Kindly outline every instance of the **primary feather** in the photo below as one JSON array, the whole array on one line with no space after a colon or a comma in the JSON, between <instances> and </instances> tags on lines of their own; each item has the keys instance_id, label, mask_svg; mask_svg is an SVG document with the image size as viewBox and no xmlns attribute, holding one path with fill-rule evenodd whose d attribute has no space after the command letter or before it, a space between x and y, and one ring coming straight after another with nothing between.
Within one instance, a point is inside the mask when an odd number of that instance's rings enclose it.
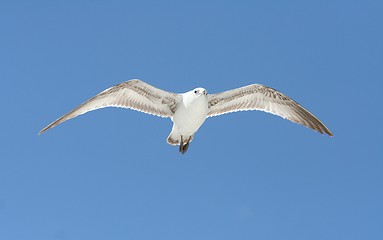
<instances>
[{"instance_id":1,"label":"primary feather","mask_svg":"<svg viewBox=\"0 0 383 240\"><path fill-rule=\"evenodd\" d=\"M39 133L40 134L51 128L52 128L63 122L80 115L97 109L108 107L116 107L127 108L162 117L172 117L175 110L180 96L177 94L168 92L154 87L138 79L124 82L107 89L98 94L63 116L59 118L41 130Z\"/></svg>"},{"instance_id":2,"label":"primary feather","mask_svg":"<svg viewBox=\"0 0 383 240\"><path fill-rule=\"evenodd\" d=\"M209 110L208 117L239 111L258 110L273 114L310 128L321 133L325 133L330 136L334 135L330 131L321 121L295 101L287 96L276 90L259 84L254 84L238 88L220 93L209 95Z\"/></svg>"}]
</instances>

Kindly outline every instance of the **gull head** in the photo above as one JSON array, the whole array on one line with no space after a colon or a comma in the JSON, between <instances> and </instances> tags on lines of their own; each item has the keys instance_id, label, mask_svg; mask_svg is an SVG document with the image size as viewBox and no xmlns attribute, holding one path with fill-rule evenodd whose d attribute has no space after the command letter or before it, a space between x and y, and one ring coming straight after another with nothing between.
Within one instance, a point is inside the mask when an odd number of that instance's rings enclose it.
<instances>
[{"instance_id":1,"label":"gull head","mask_svg":"<svg viewBox=\"0 0 383 240\"><path fill-rule=\"evenodd\" d=\"M208 99L207 95L207 91L203 88L196 88L192 90L181 94L183 98L183 102L186 104L190 104L196 102L203 102L207 104Z\"/></svg>"},{"instance_id":2,"label":"gull head","mask_svg":"<svg viewBox=\"0 0 383 240\"><path fill-rule=\"evenodd\" d=\"M207 93L206 89L202 88L196 88L191 91L194 95L200 96L201 95L205 95L206 97Z\"/></svg>"}]
</instances>

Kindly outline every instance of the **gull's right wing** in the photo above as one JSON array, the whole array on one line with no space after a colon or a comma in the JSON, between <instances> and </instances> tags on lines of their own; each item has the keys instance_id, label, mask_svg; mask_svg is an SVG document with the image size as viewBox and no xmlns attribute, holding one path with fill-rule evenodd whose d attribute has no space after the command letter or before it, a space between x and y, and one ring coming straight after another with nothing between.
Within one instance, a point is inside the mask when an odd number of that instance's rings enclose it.
<instances>
[{"instance_id":1,"label":"gull's right wing","mask_svg":"<svg viewBox=\"0 0 383 240\"><path fill-rule=\"evenodd\" d=\"M172 117L178 103L182 97L178 94L168 92L154 87L140 80L135 79L121 83L105 90L85 102L73 110L53 122L41 130L39 133L40 134L53 127L65 121L87 112L106 107L115 107L128 108L150 114L162 117Z\"/></svg>"}]
</instances>

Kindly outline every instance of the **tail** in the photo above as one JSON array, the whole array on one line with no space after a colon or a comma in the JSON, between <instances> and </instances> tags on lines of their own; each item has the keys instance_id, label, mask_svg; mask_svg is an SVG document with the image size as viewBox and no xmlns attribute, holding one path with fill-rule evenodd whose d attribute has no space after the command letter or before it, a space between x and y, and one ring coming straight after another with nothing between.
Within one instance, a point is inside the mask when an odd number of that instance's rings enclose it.
<instances>
[{"instance_id":1,"label":"tail","mask_svg":"<svg viewBox=\"0 0 383 240\"><path fill-rule=\"evenodd\" d=\"M167 143L174 146L176 145L180 145L181 138L181 134L178 131L173 124L173 126L172 130L167 139ZM184 145L185 145L190 137L190 143L194 137L194 133L192 136L183 136Z\"/></svg>"}]
</instances>

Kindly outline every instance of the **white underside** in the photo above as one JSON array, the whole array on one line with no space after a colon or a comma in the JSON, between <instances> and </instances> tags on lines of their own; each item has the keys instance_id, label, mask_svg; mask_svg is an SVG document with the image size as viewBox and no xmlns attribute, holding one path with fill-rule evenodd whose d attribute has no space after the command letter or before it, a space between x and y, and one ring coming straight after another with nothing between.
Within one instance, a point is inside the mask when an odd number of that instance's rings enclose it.
<instances>
[{"instance_id":1,"label":"white underside","mask_svg":"<svg viewBox=\"0 0 383 240\"><path fill-rule=\"evenodd\" d=\"M173 123L173 127L171 135L178 138L182 135L183 139L186 140L190 137L194 135L194 134L200 127L206 119L208 112L208 101L206 95L201 95L198 97L188 101L188 99L183 99L177 109L172 119Z\"/></svg>"}]
</instances>

